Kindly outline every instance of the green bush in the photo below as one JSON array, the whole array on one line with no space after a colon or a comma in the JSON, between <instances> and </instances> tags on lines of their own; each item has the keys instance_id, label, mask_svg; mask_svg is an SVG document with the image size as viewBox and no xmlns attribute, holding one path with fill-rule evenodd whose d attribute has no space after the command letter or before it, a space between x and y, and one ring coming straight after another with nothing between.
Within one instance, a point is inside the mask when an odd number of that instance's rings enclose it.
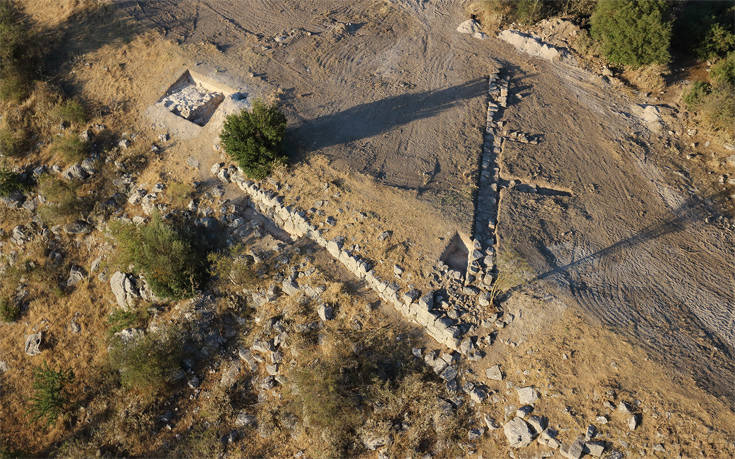
<instances>
[{"instance_id":1,"label":"green bush","mask_svg":"<svg viewBox=\"0 0 735 459\"><path fill-rule=\"evenodd\" d=\"M706 0L690 0L685 2L677 3L678 9L674 32L675 46L686 54L693 54L702 59L710 59L724 56L729 52L735 50L735 22L733 18L735 14L735 0L716 1Z\"/></svg>"},{"instance_id":2,"label":"green bush","mask_svg":"<svg viewBox=\"0 0 735 459\"><path fill-rule=\"evenodd\" d=\"M74 381L74 376L72 370L64 371L63 370L57 371L51 370L45 362L42 366L34 369L33 394L30 400L31 404L29 411L34 422L44 418L47 425L53 424L56 420L64 411L68 404L68 396L67 387Z\"/></svg>"},{"instance_id":3,"label":"green bush","mask_svg":"<svg viewBox=\"0 0 735 459\"><path fill-rule=\"evenodd\" d=\"M20 156L27 151L26 150L28 143L27 134L24 129L13 129L6 127L0 127L0 154L5 156L14 157Z\"/></svg>"},{"instance_id":4,"label":"green bush","mask_svg":"<svg viewBox=\"0 0 735 459\"><path fill-rule=\"evenodd\" d=\"M75 163L81 161L86 155L88 148L87 142L83 141L78 135L72 133L65 135L56 137L50 149L55 153L60 153L68 163Z\"/></svg>"},{"instance_id":5,"label":"green bush","mask_svg":"<svg viewBox=\"0 0 735 459\"><path fill-rule=\"evenodd\" d=\"M227 117L220 138L224 149L248 176L255 179L261 179L269 175L274 164L285 162L285 157L282 151L282 141L285 133L287 121L284 115L275 104L268 106L259 101L255 101L250 112L244 110L238 114L234 114Z\"/></svg>"},{"instance_id":6,"label":"green bush","mask_svg":"<svg viewBox=\"0 0 735 459\"><path fill-rule=\"evenodd\" d=\"M729 53L726 57L720 60L714 65L712 66L711 73L711 78L715 84L735 84L735 51Z\"/></svg>"},{"instance_id":7,"label":"green bush","mask_svg":"<svg viewBox=\"0 0 735 459\"><path fill-rule=\"evenodd\" d=\"M2 69L0 72L0 101L19 103L29 96L31 87L29 78L19 72L7 69Z\"/></svg>"},{"instance_id":8,"label":"green bush","mask_svg":"<svg viewBox=\"0 0 735 459\"><path fill-rule=\"evenodd\" d=\"M38 211L40 215L43 219L55 224L69 223L69 221L85 217L87 213L91 210L92 204L90 197L80 195L80 184L75 181L67 181L48 174L43 174L38 181L38 188L39 192L44 198L46 202Z\"/></svg>"},{"instance_id":9,"label":"green bush","mask_svg":"<svg viewBox=\"0 0 735 459\"><path fill-rule=\"evenodd\" d=\"M0 319L6 322L13 322L17 320L20 316L20 312L21 312L19 304L7 298L0 298Z\"/></svg>"},{"instance_id":10,"label":"green bush","mask_svg":"<svg viewBox=\"0 0 735 459\"><path fill-rule=\"evenodd\" d=\"M0 167L0 197L5 197L17 192L24 192L27 188L27 184L24 182L21 174L12 171L4 167Z\"/></svg>"},{"instance_id":11,"label":"green bush","mask_svg":"<svg viewBox=\"0 0 735 459\"><path fill-rule=\"evenodd\" d=\"M592 37L600 42L602 52L612 63L630 66L635 68L649 64L667 64L670 60L669 48L671 37L672 24L669 14L669 4L663 0L600 0L591 18L591 31Z\"/></svg>"},{"instance_id":12,"label":"green bush","mask_svg":"<svg viewBox=\"0 0 735 459\"><path fill-rule=\"evenodd\" d=\"M179 362L181 358L181 344L177 335L173 332L166 333L148 334L139 338L126 340L115 336L111 338L108 356L111 368L119 373L121 382L126 388L150 395L160 394L170 387L175 374L180 368Z\"/></svg>"},{"instance_id":13,"label":"green bush","mask_svg":"<svg viewBox=\"0 0 735 459\"><path fill-rule=\"evenodd\" d=\"M58 103L54 109L54 114L59 120L71 123L81 124L87 121L87 116L86 111L82 104L76 100L72 99L68 99Z\"/></svg>"},{"instance_id":14,"label":"green bush","mask_svg":"<svg viewBox=\"0 0 735 459\"><path fill-rule=\"evenodd\" d=\"M143 328L147 323L149 315L147 311L143 309L128 309L128 310L117 308L107 317L108 329L108 335L111 336L120 331L129 328Z\"/></svg>"},{"instance_id":15,"label":"green bush","mask_svg":"<svg viewBox=\"0 0 735 459\"><path fill-rule=\"evenodd\" d=\"M144 276L154 294L158 297L176 299L191 296L202 281L205 270L206 255L198 253L193 235L184 230L184 225L175 225L164 222L159 214L154 214L150 222L139 225L117 222L111 224L111 232L117 243L117 260L122 267L133 265L136 273Z\"/></svg>"},{"instance_id":16,"label":"green bush","mask_svg":"<svg viewBox=\"0 0 735 459\"><path fill-rule=\"evenodd\" d=\"M251 288L257 283L258 279L256 268L250 261L246 254L247 250L246 246L242 244L235 244L228 251L220 253L212 253L208 256L210 267L210 274L219 282L221 287L233 286L239 289L246 288Z\"/></svg>"},{"instance_id":17,"label":"green bush","mask_svg":"<svg viewBox=\"0 0 735 459\"><path fill-rule=\"evenodd\" d=\"M713 130L722 132L730 138L735 137L735 84L721 84L713 87L712 92L707 96L701 109L705 120Z\"/></svg>"},{"instance_id":18,"label":"green bush","mask_svg":"<svg viewBox=\"0 0 735 459\"><path fill-rule=\"evenodd\" d=\"M684 93L683 100L689 110L695 110L703 104L707 95L711 93L712 88L710 84L702 81L696 81L689 90Z\"/></svg>"},{"instance_id":19,"label":"green bush","mask_svg":"<svg viewBox=\"0 0 735 459\"><path fill-rule=\"evenodd\" d=\"M30 74L34 59L30 52L30 45L31 41L29 33L30 27L25 17L12 0L0 0L0 99L18 102L28 95L30 86Z\"/></svg>"}]
</instances>

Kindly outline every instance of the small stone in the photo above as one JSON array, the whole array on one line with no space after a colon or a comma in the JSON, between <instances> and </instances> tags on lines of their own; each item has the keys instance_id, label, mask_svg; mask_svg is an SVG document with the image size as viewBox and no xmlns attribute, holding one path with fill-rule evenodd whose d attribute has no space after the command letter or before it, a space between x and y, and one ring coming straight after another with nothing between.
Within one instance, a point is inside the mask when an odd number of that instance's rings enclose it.
<instances>
[{"instance_id":1,"label":"small stone","mask_svg":"<svg viewBox=\"0 0 735 459\"><path fill-rule=\"evenodd\" d=\"M188 387L192 389L196 389L200 385L200 381L198 377L195 375L190 378L187 382Z\"/></svg>"},{"instance_id":2,"label":"small stone","mask_svg":"<svg viewBox=\"0 0 735 459\"><path fill-rule=\"evenodd\" d=\"M27 335L25 341L25 353L28 355L33 356L37 355L41 353L41 346L43 338L43 332L39 331L38 333Z\"/></svg>"},{"instance_id":3,"label":"small stone","mask_svg":"<svg viewBox=\"0 0 735 459\"><path fill-rule=\"evenodd\" d=\"M589 425L586 431L585 436L585 440L589 441L593 439L597 434L597 428L593 425Z\"/></svg>"},{"instance_id":4,"label":"small stone","mask_svg":"<svg viewBox=\"0 0 735 459\"><path fill-rule=\"evenodd\" d=\"M76 321L72 320L69 325L69 330L73 333L77 334L81 332L81 327Z\"/></svg>"},{"instance_id":5,"label":"small stone","mask_svg":"<svg viewBox=\"0 0 735 459\"><path fill-rule=\"evenodd\" d=\"M335 317L334 307L325 304L321 304L318 308L317 312L322 321L332 321Z\"/></svg>"},{"instance_id":6,"label":"small stone","mask_svg":"<svg viewBox=\"0 0 735 459\"><path fill-rule=\"evenodd\" d=\"M492 418L489 414L485 414L484 413L483 418L485 424L489 430L495 430L499 428L500 427L493 417Z\"/></svg>"},{"instance_id":7,"label":"small stone","mask_svg":"<svg viewBox=\"0 0 735 459\"><path fill-rule=\"evenodd\" d=\"M472 428L474 429L470 429L468 433L468 437L469 441L474 441L480 439L484 434L484 429L480 428Z\"/></svg>"},{"instance_id":8,"label":"small stone","mask_svg":"<svg viewBox=\"0 0 735 459\"><path fill-rule=\"evenodd\" d=\"M239 412L235 420L235 425L238 427L256 427L257 423L256 417L246 412Z\"/></svg>"},{"instance_id":9,"label":"small stone","mask_svg":"<svg viewBox=\"0 0 735 459\"><path fill-rule=\"evenodd\" d=\"M556 437L557 433L553 429L547 428L542 431L538 441L541 444L550 448L555 449L559 448L560 444Z\"/></svg>"},{"instance_id":10,"label":"small stone","mask_svg":"<svg viewBox=\"0 0 735 459\"><path fill-rule=\"evenodd\" d=\"M585 446L590 455L596 457L600 457L604 453L605 447L605 443L598 441L586 441Z\"/></svg>"},{"instance_id":11,"label":"small stone","mask_svg":"<svg viewBox=\"0 0 735 459\"><path fill-rule=\"evenodd\" d=\"M533 407L529 405L523 405L516 410L515 416L518 417L525 419L527 417L528 417L533 410Z\"/></svg>"},{"instance_id":12,"label":"small stone","mask_svg":"<svg viewBox=\"0 0 735 459\"><path fill-rule=\"evenodd\" d=\"M494 365L486 369L485 373L487 378L491 380L498 381L502 381L503 379L503 375L499 365Z\"/></svg>"},{"instance_id":13,"label":"small stone","mask_svg":"<svg viewBox=\"0 0 735 459\"><path fill-rule=\"evenodd\" d=\"M562 456L568 459L577 459L581 458L584 453L584 447L583 438L581 436L568 446L563 446L559 449Z\"/></svg>"},{"instance_id":14,"label":"small stone","mask_svg":"<svg viewBox=\"0 0 735 459\"><path fill-rule=\"evenodd\" d=\"M392 235L392 232L390 231L385 231L383 232L376 238L380 241L382 241L386 239Z\"/></svg>"},{"instance_id":15,"label":"small stone","mask_svg":"<svg viewBox=\"0 0 735 459\"><path fill-rule=\"evenodd\" d=\"M118 142L118 146L122 149L124 150L128 148L129 147L131 143L130 140L123 138Z\"/></svg>"},{"instance_id":16,"label":"small stone","mask_svg":"<svg viewBox=\"0 0 735 459\"><path fill-rule=\"evenodd\" d=\"M532 387L524 387L517 389L518 398L520 403L526 405L532 405L538 400L539 396L537 391Z\"/></svg>"},{"instance_id":17,"label":"small stone","mask_svg":"<svg viewBox=\"0 0 735 459\"><path fill-rule=\"evenodd\" d=\"M632 415L631 415L628 421L628 426L629 430L633 431L634 430L638 427L639 423L639 416L635 414L634 414Z\"/></svg>"},{"instance_id":18,"label":"small stone","mask_svg":"<svg viewBox=\"0 0 735 459\"><path fill-rule=\"evenodd\" d=\"M548 420L546 417L538 416L533 415L529 417L527 421L529 425L533 428L536 433L539 434L545 430L548 424Z\"/></svg>"},{"instance_id":19,"label":"small stone","mask_svg":"<svg viewBox=\"0 0 735 459\"><path fill-rule=\"evenodd\" d=\"M602 415L595 417L595 421L599 424L600 424L604 425L608 423L608 419L606 416Z\"/></svg>"},{"instance_id":20,"label":"small stone","mask_svg":"<svg viewBox=\"0 0 735 459\"><path fill-rule=\"evenodd\" d=\"M623 401L620 401L617 406L617 410L621 413L625 414L629 414L630 413L630 409L627 403Z\"/></svg>"}]
</instances>

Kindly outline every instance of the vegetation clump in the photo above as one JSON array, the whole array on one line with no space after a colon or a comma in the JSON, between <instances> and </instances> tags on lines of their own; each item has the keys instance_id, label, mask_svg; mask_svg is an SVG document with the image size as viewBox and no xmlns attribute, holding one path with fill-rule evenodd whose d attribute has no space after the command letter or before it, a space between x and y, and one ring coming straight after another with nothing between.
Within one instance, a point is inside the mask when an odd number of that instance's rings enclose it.
<instances>
[{"instance_id":1,"label":"vegetation clump","mask_svg":"<svg viewBox=\"0 0 735 459\"><path fill-rule=\"evenodd\" d=\"M91 207L92 202L90 198L81 194L80 185L77 181L69 181L61 179L50 174L43 174L38 181L38 188L39 192L45 199L45 205L39 209L39 213L42 218L55 224L67 223L75 219L84 218Z\"/></svg>"},{"instance_id":2,"label":"vegetation clump","mask_svg":"<svg viewBox=\"0 0 735 459\"><path fill-rule=\"evenodd\" d=\"M224 149L232 159L236 161L242 170L250 177L256 179L262 179L269 175L274 165L285 162L285 156L282 151L282 143L286 129L287 122L285 116L276 105L266 105L262 102L255 100L251 111L244 110L238 114L234 114L227 117L220 138Z\"/></svg>"},{"instance_id":3,"label":"vegetation clump","mask_svg":"<svg viewBox=\"0 0 735 459\"><path fill-rule=\"evenodd\" d=\"M150 395L159 394L168 389L175 378L176 372L180 370L181 350L181 344L175 332L160 332L137 337L112 336L108 356L111 368L119 373L122 385L131 390Z\"/></svg>"},{"instance_id":4,"label":"vegetation clump","mask_svg":"<svg viewBox=\"0 0 735 459\"><path fill-rule=\"evenodd\" d=\"M137 225L130 223L117 222L111 225L111 232L117 243L117 261L122 266L133 265L137 274L143 275L155 295L162 298L178 299L191 296L201 284L206 270L204 264L206 256L202 257L192 234L185 230L184 226L165 222L157 212L148 223Z\"/></svg>"},{"instance_id":5,"label":"vegetation clump","mask_svg":"<svg viewBox=\"0 0 735 459\"><path fill-rule=\"evenodd\" d=\"M21 311L20 306L17 302L15 302L8 298L2 297L4 298L0 298L0 319L5 322L13 322L17 320L20 316Z\"/></svg>"},{"instance_id":6,"label":"vegetation clump","mask_svg":"<svg viewBox=\"0 0 735 459\"><path fill-rule=\"evenodd\" d=\"M0 0L0 100L18 102L27 97L30 90L31 72L33 59L30 48L31 39L29 31L29 25L25 17L13 1L9 0Z\"/></svg>"},{"instance_id":7,"label":"vegetation clump","mask_svg":"<svg viewBox=\"0 0 735 459\"><path fill-rule=\"evenodd\" d=\"M69 134L57 137L52 145L52 151L61 154L64 159L69 163L79 162L85 157L87 150L87 142L83 141L78 135L72 134Z\"/></svg>"},{"instance_id":8,"label":"vegetation clump","mask_svg":"<svg viewBox=\"0 0 735 459\"><path fill-rule=\"evenodd\" d=\"M17 192L23 192L28 188L21 174L14 172L4 167L0 167L0 197L6 197Z\"/></svg>"},{"instance_id":9,"label":"vegetation clump","mask_svg":"<svg viewBox=\"0 0 735 459\"><path fill-rule=\"evenodd\" d=\"M612 63L629 66L635 68L650 64L667 64L670 60L670 54L669 49L672 31L672 21L669 4L663 0L600 0L590 19L592 37L600 42L602 52Z\"/></svg>"},{"instance_id":10,"label":"vegetation clump","mask_svg":"<svg viewBox=\"0 0 735 459\"><path fill-rule=\"evenodd\" d=\"M33 378L33 394L29 411L34 422L43 419L45 420L47 425L53 424L61 414L63 414L69 402L68 386L74 381L74 373L70 370L65 371L63 370L56 371L49 368L46 362L42 366L34 369Z\"/></svg>"}]
</instances>

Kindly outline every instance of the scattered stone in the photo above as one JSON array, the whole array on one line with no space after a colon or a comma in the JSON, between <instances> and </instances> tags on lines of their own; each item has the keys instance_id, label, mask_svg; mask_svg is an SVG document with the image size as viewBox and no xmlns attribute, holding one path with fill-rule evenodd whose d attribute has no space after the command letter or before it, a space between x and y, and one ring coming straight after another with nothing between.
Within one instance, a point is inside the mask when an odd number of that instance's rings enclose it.
<instances>
[{"instance_id":1,"label":"scattered stone","mask_svg":"<svg viewBox=\"0 0 735 459\"><path fill-rule=\"evenodd\" d=\"M317 311L319 316L322 321L332 321L335 317L334 307L325 304L320 304Z\"/></svg>"},{"instance_id":2,"label":"scattered stone","mask_svg":"<svg viewBox=\"0 0 735 459\"><path fill-rule=\"evenodd\" d=\"M528 424L523 419L516 417L503 426L504 433L510 446L514 448L520 448L528 446L533 439L533 435Z\"/></svg>"},{"instance_id":3,"label":"scattered stone","mask_svg":"<svg viewBox=\"0 0 735 459\"><path fill-rule=\"evenodd\" d=\"M529 405L523 405L516 410L515 416L518 417L525 419L527 417L528 417L533 410L533 407Z\"/></svg>"},{"instance_id":4,"label":"scattered stone","mask_svg":"<svg viewBox=\"0 0 735 459\"><path fill-rule=\"evenodd\" d=\"M220 385L226 388L230 388L234 385L238 378L239 373L241 369L240 361L231 361L226 367L223 371L222 376L220 381Z\"/></svg>"},{"instance_id":5,"label":"scattered stone","mask_svg":"<svg viewBox=\"0 0 735 459\"><path fill-rule=\"evenodd\" d=\"M24 348L27 355L33 356L37 355L41 353L41 348L43 337L43 333L44 332L40 331L36 333L26 336Z\"/></svg>"},{"instance_id":6,"label":"scattered stone","mask_svg":"<svg viewBox=\"0 0 735 459\"><path fill-rule=\"evenodd\" d=\"M546 417L538 416L534 415L527 419L528 424L532 427L537 434L539 434L544 431L547 427L548 423L548 419Z\"/></svg>"},{"instance_id":7,"label":"scattered stone","mask_svg":"<svg viewBox=\"0 0 735 459\"><path fill-rule=\"evenodd\" d=\"M596 457L600 457L604 453L605 447L605 443L598 441L586 441L585 446L590 455Z\"/></svg>"},{"instance_id":8,"label":"scattered stone","mask_svg":"<svg viewBox=\"0 0 735 459\"><path fill-rule=\"evenodd\" d=\"M390 444L392 439L387 435L381 435L368 432L361 435L361 439L366 448L372 451Z\"/></svg>"},{"instance_id":9,"label":"scattered stone","mask_svg":"<svg viewBox=\"0 0 735 459\"><path fill-rule=\"evenodd\" d=\"M542 431L538 441L541 444L550 448L555 449L560 448L560 442L556 439L557 433L552 429L547 428Z\"/></svg>"},{"instance_id":10,"label":"scattered stone","mask_svg":"<svg viewBox=\"0 0 735 459\"><path fill-rule=\"evenodd\" d=\"M71 288L75 286L85 278L86 274L84 270L80 267L76 266L71 266L68 278L66 282L66 286Z\"/></svg>"},{"instance_id":11,"label":"scattered stone","mask_svg":"<svg viewBox=\"0 0 735 459\"><path fill-rule=\"evenodd\" d=\"M583 441L584 437L580 436L572 443L568 446L561 446L560 451L561 455L569 459L577 459L581 458L584 453L584 445Z\"/></svg>"},{"instance_id":12,"label":"scattered stone","mask_svg":"<svg viewBox=\"0 0 735 459\"><path fill-rule=\"evenodd\" d=\"M235 420L235 425L238 427L253 427L257 426L257 421L256 417L248 413L243 411L238 414Z\"/></svg>"},{"instance_id":13,"label":"scattered stone","mask_svg":"<svg viewBox=\"0 0 735 459\"><path fill-rule=\"evenodd\" d=\"M503 375L499 365L494 365L486 369L485 373L487 378L491 380L498 381L502 381L503 379Z\"/></svg>"},{"instance_id":14,"label":"scattered stone","mask_svg":"<svg viewBox=\"0 0 735 459\"><path fill-rule=\"evenodd\" d=\"M386 239L392 235L392 231L384 231L377 237L378 241L382 241Z\"/></svg>"},{"instance_id":15,"label":"scattered stone","mask_svg":"<svg viewBox=\"0 0 735 459\"><path fill-rule=\"evenodd\" d=\"M629 430L633 431L634 430L638 427L640 420L638 415L636 414L632 414L634 415L631 415L628 421L628 426Z\"/></svg>"},{"instance_id":16,"label":"scattered stone","mask_svg":"<svg viewBox=\"0 0 735 459\"><path fill-rule=\"evenodd\" d=\"M593 425L589 425L586 431L585 436L585 440L588 441L592 440L597 434L597 428Z\"/></svg>"},{"instance_id":17,"label":"scattered stone","mask_svg":"<svg viewBox=\"0 0 735 459\"><path fill-rule=\"evenodd\" d=\"M196 389L200 384L201 383L199 378L195 375L194 374L187 382L187 386L192 389Z\"/></svg>"},{"instance_id":18,"label":"scattered stone","mask_svg":"<svg viewBox=\"0 0 735 459\"><path fill-rule=\"evenodd\" d=\"M488 414L484 414L483 417L485 424L489 430L495 430L499 428L500 427L498 423Z\"/></svg>"},{"instance_id":19,"label":"scattered stone","mask_svg":"<svg viewBox=\"0 0 735 459\"><path fill-rule=\"evenodd\" d=\"M64 232L68 234L76 235L83 234L88 234L92 231L92 227L86 222L82 220L78 220L68 224L64 228Z\"/></svg>"},{"instance_id":20,"label":"scattered stone","mask_svg":"<svg viewBox=\"0 0 735 459\"><path fill-rule=\"evenodd\" d=\"M472 428L474 429L470 429L468 433L468 437L469 441L474 441L479 439L483 436L485 432L484 429L480 428Z\"/></svg>"},{"instance_id":21,"label":"scattered stone","mask_svg":"<svg viewBox=\"0 0 735 459\"><path fill-rule=\"evenodd\" d=\"M118 146L122 149L124 150L128 148L129 147L131 143L129 139L122 138L118 143Z\"/></svg>"},{"instance_id":22,"label":"scattered stone","mask_svg":"<svg viewBox=\"0 0 735 459\"><path fill-rule=\"evenodd\" d=\"M599 424L600 424L604 425L608 423L608 419L606 416L602 415L595 417L595 421Z\"/></svg>"},{"instance_id":23,"label":"scattered stone","mask_svg":"<svg viewBox=\"0 0 735 459\"><path fill-rule=\"evenodd\" d=\"M537 391L532 387L524 387L517 389L518 398L520 403L526 405L532 405L538 400L539 396Z\"/></svg>"}]
</instances>

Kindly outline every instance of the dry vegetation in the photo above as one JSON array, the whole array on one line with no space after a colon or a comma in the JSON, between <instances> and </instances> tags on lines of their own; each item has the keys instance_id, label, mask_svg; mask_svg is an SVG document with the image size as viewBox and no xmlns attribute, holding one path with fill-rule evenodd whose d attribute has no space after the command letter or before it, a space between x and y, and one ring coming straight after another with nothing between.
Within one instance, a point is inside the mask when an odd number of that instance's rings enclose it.
<instances>
[{"instance_id":1,"label":"dry vegetation","mask_svg":"<svg viewBox=\"0 0 735 459\"><path fill-rule=\"evenodd\" d=\"M0 208L3 280L0 291L0 349L11 370L0 374L0 455L215 457L226 452L237 457L290 456L303 450L310 457L371 455L364 445L369 436L386 438L386 451L392 458L435 452L450 458L468 454L467 430L481 422L480 414L461 402L410 353L422 340L385 315L372 312L372 299L337 279L340 275L319 264L307 248L279 245L268 252L258 236L229 247L207 245L186 231L194 226L191 220L173 221L156 217L148 224L116 223L106 238L96 233L77 237L58 231L60 243L51 245L40 234L18 251L8 239L15 225L33 225L30 210ZM150 100L158 82L134 77L175 58L169 43L152 33L132 37L137 31L109 21L96 2L29 2L23 2L35 24L32 29L50 40L65 37L70 28L82 36L69 44L69 55L80 51L80 59L55 62L56 68L35 70L32 85L16 75L4 75L1 93L0 149L6 162L0 176L0 196L29 190L45 199L37 214L50 228L75 222L93 212L97 224L121 214L127 203L116 196L121 170L153 183L168 173L174 180L165 191L167 203L181 211L199 194L181 160L187 145L174 147L168 159L150 157L150 135L136 116ZM442 221L416 236L414 227L432 210L406 203L400 190L374 191L369 181L332 170L322 157L287 171L293 174L291 196L326 202L320 207L332 215L339 209L354 215L354 220L342 219L330 234L348 234L350 243L374 242L384 229L384 218L377 213L386 203L395 202L390 219L400 215L403 226L392 226L393 236L365 248L372 259L384 261L375 269L391 279L394 263L419 274L426 264L421 254L439 254L453 233ZM699 443L684 429L690 425L704 426L729 421L728 415L696 417L692 403L679 393L666 407L656 404L668 396L642 390L628 393L660 412L682 410L667 435L682 435L682 451L728 451L724 432L716 431L710 444ZM256 308L246 293L266 291L297 265L302 272L318 267L299 281L327 287L318 301L336 307L337 318L318 327L317 301L283 295ZM280 375L284 377L275 390L261 390L267 360L250 369L236 357L240 347L285 333ZM130 266L145 277L160 299L118 309L109 291L109 276L115 268ZM602 332L591 333L585 323L573 321L569 329L557 332L573 357L589 358L577 371L593 373L600 362L586 353L599 338L612 348L613 338ZM38 164L58 164L64 169L95 153L97 173L88 180L64 180L54 173L32 174ZM568 376L555 369L559 358L551 353L506 360L508 371L553 368L552 383L561 387ZM563 395L590 413L595 410L586 396L601 380L581 378ZM26 357L21 346L26 335L42 329L47 337L42 356ZM627 392L636 385L636 365L627 365L623 381L605 383ZM642 364L669 390L661 369L635 359L631 351L619 359ZM71 267L82 266L89 274L72 288L67 283ZM491 456L505 447L497 434L479 448ZM97 43L87 32L110 26L109 43ZM128 149L119 148L117 141L131 129L139 133ZM132 329L146 330L144 337L129 341L120 332ZM81 132L103 125L89 142L81 139ZM722 408L718 401L705 399L708 414ZM549 412L563 411L561 398L550 401ZM658 434L653 427L638 434L644 442ZM253 424L237 425L242 412L254 417ZM232 384L222 382L234 364L237 368ZM545 381L540 372L527 379L542 387ZM106 258L96 272L91 270L91 261ZM419 277L403 279L424 288ZM70 331L72 322L82 331Z\"/></svg>"}]
</instances>

